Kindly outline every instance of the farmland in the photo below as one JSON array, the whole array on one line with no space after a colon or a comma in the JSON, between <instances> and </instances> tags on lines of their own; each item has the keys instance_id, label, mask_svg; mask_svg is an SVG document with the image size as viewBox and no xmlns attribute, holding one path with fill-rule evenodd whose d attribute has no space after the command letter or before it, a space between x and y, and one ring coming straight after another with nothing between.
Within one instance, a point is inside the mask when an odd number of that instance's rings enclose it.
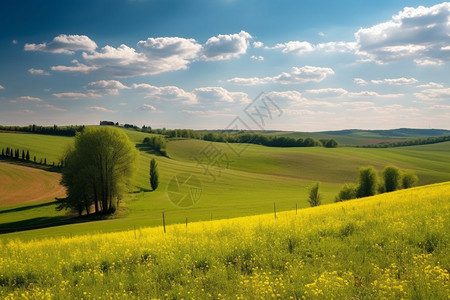
<instances>
[{"instance_id":1,"label":"farmland","mask_svg":"<svg viewBox=\"0 0 450 300\"><path fill-rule=\"evenodd\" d=\"M109 234L93 234L67 238L50 238L28 242L17 240L0 243L0 297L6 299L19 297L38 298L98 298L147 297L165 299L269 299L321 299L325 297L339 299L359 298L416 299L447 299L450 292L448 267L450 263L448 254L450 219L450 183L441 183L330 205L278 213L277 218L270 214L226 220L209 221L168 226L166 234L161 227L145 228Z\"/></svg>"},{"instance_id":2,"label":"farmland","mask_svg":"<svg viewBox=\"0 0 450 300\"><path fill-rule=\"evenodd\" d=\"M256 145L245 145L245 150L238 157L227 144L185 139L168 141L167 149L170 157L157 156L146 148L140 147L140 143L147 134L130 130L125 131L141 151L140 156L139 171L133 180L130 194L123 202L120 210L114 217L99 221L91 222L76 220L75 224L45 228L45 223L61 225L60 221L68 218L64 212L56 212L53 198L44 199L39 202L47 204L35 207L36 203L20 203L0 206L3 233L9 232L0 236L3 240L18 238L26 240L46 237L75 235L92 232L93 226L96 232L112 232L162 224L161 213L165 212L167 224L182 223L188 218L189 222L233 218L272 212L275 201L277 212L307 207L307 192L312 183L320 181L324 204L331 203L344 182L355 182L360 166L374 165L380 172L387 164L394 164L403 169L413 170L419 177L419 184L422 185L450 180L450 143L382 149L340 148L329 149L320 147L308 148L272 148ZM27 134L0 133L0 146L29 149L31 154L39 157L46 157L49 162L58 161L71 138L64 137ZM181 173L194 174L201 181L202 189L201 199L194 206L187 208L180 208L171 203L167 196L167 185L174 176ZM229 159L228 165L220 170L211 169L213 176L205 173L205 168L194 159L209 145L222 149ZM150 192L148 170L151 157L156 157L160 170L160 189ZM18 222L26 222L27 218L38 222L37 230L18 232L13 232Z\"/></svg>"}]
</instances>

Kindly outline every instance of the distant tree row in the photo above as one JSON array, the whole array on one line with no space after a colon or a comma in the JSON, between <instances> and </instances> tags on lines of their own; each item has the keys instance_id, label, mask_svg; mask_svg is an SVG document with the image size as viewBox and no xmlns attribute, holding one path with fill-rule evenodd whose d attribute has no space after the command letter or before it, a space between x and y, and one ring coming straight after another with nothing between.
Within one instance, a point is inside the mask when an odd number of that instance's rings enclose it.
<instances>
[{"instance_id":1,"label":"distant tree row","mask_svg":"<svg viewBox=\"0 0 450 300\"><path fill-rule=\"evenodd\" d=\"M51 126L40 126L33 124L34 125L22 126L24 127L16 126L0 126L0 130L7 131L11 131L24 132L49 135L70 136L75 136L77 132L80 132L84 130L85 126L83 125L78 126L74 125L68 126L59 126L55 125Z\"/></svg>"},{"instance_id":2,"label":"distant tree row","mask_svg":"<svg viewBox=\"0 0 450 300\"><path fill-rule=\"evenodd\" d=\"M378 193L391 192L397 190L410 188L416 185L418 181L418 177L413 171L401 170L395 166L391 165L385 167L382 173L382 177L380 178L375 168L371 166L361 168L359 173L358 184L346 183L335 198L335 202L344 201L357 198L372 196Z\"/></svg>"},{"instance_id":3,"label":"distant tree row","mask_svg":"<svg viewBox=\"0 0 450 300\"><path fill-rule=\"evenodd\" d=\"M370 148L380 148L399 147L417 145L421 145L432 144L450 141L450 136L441 136L439 137L431 137L418 139L414 139L401 142L386 142L378 144L372 145L367 145L361 146L359 147Z\"/></svg>"},{"instance_id":4,"label":"distant tree row","mask_svg":"<svg viewBox=\"0 0 450 300\"><path fill-rule=\"evenodd\" d=\"M29 150L23 150L15 149L8 147L4 148L2 148L2 149L0 157L5 158L11 159L19 161L33 162L34 163L43 165L47 165L47 159L45 158L40 158L40 159L39 163L35 155L33 156L33 160L31 160L31 156ZM59 161L57 166L62 167L63 165L63 161ZM55 161L51 164L54 168L55 166Z\"/></svg>"},{"instance_id":5,"label":"distant tree row","mask_svg":"<svg viewBox=\"0 0 450 300\"><path fill-rule=\"evenodd\" d=\"M143 144L144 144L159 152L163 155L165 156L167 155L166 148L166 141L164 137L159 135L154 135L156 136L145 137L143 140Z\"/></svg>"}]
</instances>

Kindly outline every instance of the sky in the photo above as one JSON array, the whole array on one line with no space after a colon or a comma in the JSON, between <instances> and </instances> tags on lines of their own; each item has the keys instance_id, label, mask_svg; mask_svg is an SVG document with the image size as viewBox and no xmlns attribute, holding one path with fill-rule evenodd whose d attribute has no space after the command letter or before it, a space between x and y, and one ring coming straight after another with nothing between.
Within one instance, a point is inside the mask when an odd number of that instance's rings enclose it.
<instances>
[{"instance_id":1,"label":"sky","mask_svg":"<svg viewBox=\"0 0 450 300\"><path fill-rule=\"evenodd\" d=\"M431 128L450 129L450 2L401 0L362 1L212 0L80 0L76 1L4 0L0 5L0 125L66 125L97 124L102 120L161 128L219 129L225 128L306 131L353 129Z\"/></svg>"}]
</instances>

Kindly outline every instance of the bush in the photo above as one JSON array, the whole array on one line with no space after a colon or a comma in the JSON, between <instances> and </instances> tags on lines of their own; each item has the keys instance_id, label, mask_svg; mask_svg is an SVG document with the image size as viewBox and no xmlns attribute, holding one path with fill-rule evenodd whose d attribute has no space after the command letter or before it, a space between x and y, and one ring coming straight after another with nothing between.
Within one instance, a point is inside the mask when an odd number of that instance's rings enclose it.
<instances>
[{"instance_id":1,"label":"bush","mask_svg":"<svg viewBox=\"0 0 450 300\"><path fill-rule=\"evenodd\" d=\"M348 200L355 199L357 195L357 186L354 184L350 183L346 183L342 188L339 193L336 197L335 202L339 202Z\"/></svg>"},{"instance_id":2,"label":"bush","mask_svg":"<svg viewBox=\"0 0 450 300\"><path fill-rule=\"evenodd\" d=\"M395 166L390 165L392 166L386 166L383 171L384 188L385 192L391 192L397 190L401 187L401 174L400 169Z\"/></svg>"},{"instance_id":3,"label":"bush","mask_svg":"<svg viewBox=\"0 0 450 300\"><path fill-rule=\"evenodd\" d=\"M418 181L418 176L412 171L404 171L403 174L401 182L404 189L410 188L416 185Z\"/></svg>"},{"instance_id":4,"label":"bush","mask_svg":"<svg viewBox=\"0 0 450 300\"><path fill-rule=\"evenodd\" d=\"M321 204L321 199L322 197L319 192L319 183L317 183L313 186L312 186L309 192L309 197L308 201L311 207L318 206Z\"/></svg>"},{"instance_id":5,"label":"bush","mask_svg":"<svg viewBox=\"0 0 450 300\"><path fill-rule=\"evenodd\" d=\"M364 167L360 169L359 179L359 183L357 191L357 196L358 198L371 196L375 195L377 191L378 181L378 175L374 167L370 166L366 167Z\"/></svg>"}]
</instances>

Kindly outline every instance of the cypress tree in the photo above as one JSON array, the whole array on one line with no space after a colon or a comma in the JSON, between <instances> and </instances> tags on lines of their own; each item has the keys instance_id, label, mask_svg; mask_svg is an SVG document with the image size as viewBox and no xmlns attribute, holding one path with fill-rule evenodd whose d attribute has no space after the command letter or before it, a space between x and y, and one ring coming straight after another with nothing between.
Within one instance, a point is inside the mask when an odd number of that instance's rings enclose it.
<instances>
[{"instance_id":1,"label":"cypress tree","mask_svg":"<svg viewBox=\"0 0 450 300\"><path fill-rule=\"evenodd\" d=\"M29 161L30 159L29 149L28 151L27 149L26 156L26 161Z\"/></svg>"},{"instance_id":2,"label":"cypress tree","mask_svg":"<svg viewBox=\"0 0 450 300\"><path fill-rule=\"evenodd\" d=\"M26 151L22 150L22 157L21 155L22 160L25 160L25 152Z\"/></svg>"},{"instance_id":3,"label":"cypress tree","mask_svg":"<svg viewBox=\"0 0 450 300\"><path fill-rule=\"evenodd\" d=\"M159 172L158 172L156 160L153 158L150 163L150 184L152 189L155 190L158 188L159 182Z\"/></svg>"}]
</instances>

